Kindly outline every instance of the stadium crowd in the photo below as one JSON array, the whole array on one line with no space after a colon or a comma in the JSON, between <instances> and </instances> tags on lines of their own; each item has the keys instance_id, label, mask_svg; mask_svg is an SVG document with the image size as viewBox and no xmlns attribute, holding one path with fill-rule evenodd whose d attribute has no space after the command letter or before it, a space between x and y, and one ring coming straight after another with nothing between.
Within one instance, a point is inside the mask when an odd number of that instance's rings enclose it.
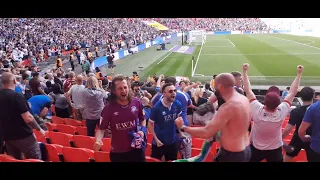
<instances>
[{"instance_id":1,"label":"stadium crowd","mask_svg":"<svg viewBox=\"0 0 320 180\"><path fill-rule=\"evenodd\" d=\"M235 30L244 31L254 31L252 30L265 31L270 30L270 29L264 22L259 19L261 18L154 18L154 20L164 25L170 29L174 31L181 31L181 29L184 29L188 31L198 29L209 31L237 31Z\"/></svg>"},{"instance_id":2,"label":"stadium crowd","mask_svg":"<svg viewBox=\"0 0 320 180\"><path fill-rule=\"evenodd\" d=\"M54 18L50 19L46 18L1 18L0 35L0 60L3 64L7 64L11 62L20 62L29 58L34 62L43 61L49 57L54 56L62 55L64 51L76 50L82 48L88 48L105 47L110 52L140 44L153 39L160 33L157 30L142 23L139 19L129 18L94 18L90 19L82 18Z\"/></svg>"},{"instance_id":3,"label":"stadium crowd","mask_svg":"<svg viewBox=\"0 0 320 180\"><path fill-rule=\"evenodd\" d=\"M86 131L82 134L94 138L91 145L84 147L95 152L105 151L108 155L104 161L119 162L133 162L150 161L175 161L180 158L188 162L203 161L210 157L208 161L223 162L260 162L265 160L269 162L290 162L302 152L306 152L306 157L304 161L315 162L320 161L319 124L316 120L320 118L319 110L320 102L313 102L316 93L311 87L305 87L299 92L303 101L303 105L291 111L291 105L294 98L297 94L304 67L300 65L296 69L297 75L281 101L279 88L275 86L270 87L262 103L257 100L255 95L252 91L250 82L247 72L250 68L248 63L242 66L242 72L225 73L214 75L211 81L203 85L199 82L192 82L186 78L181 80L169 76L157 75L149 76L145 82L140 81L138 74L134 72L131 77L121 75L109 76L101 72L99 68L90 69L80 74L76 74L71 70L66 71L59 65L50 72L43 73L35 68L27 68L17 64L4 68L1 78L0 97L0 154L5 153L11 157L0 155L0 161L13 161L13 159L42 159L46 161L40 141L45 144L56 144L56 140L42 142L41 138L53 138L54 133L52 128L58 124L58 119L62 122L66 122L71 118L84 126ZM87 45L102 42L99 38L100 31L89 27L98 20L88 20L88 30L79 30L79 26L70 25L77 32L90 31L99 33L91 36L74 36L67 28L61 36L66 37L69 31L70 38L59 39L61 31L49 28L52 35L58 32L58 37L51 36L47 42L62 45L80 45L84 41ZM9 27L17 27L19 23L33 24L64 28L60 24L85 23L81 20L55 19L40 23L41 20L16 19L8 21ZM8 32L1 31L4 38L8 36L8 42L24 41L20 36L27 36L26 31L22 30L22 35L15 34L17 30L13 30ZM150 40L158 31L145 29L137 32L129 32L140 34ZM28 53L34 55L38 52L34 43L37 36L25 40L31 41L29 47L33 45L36 51L32 47ZM73 143L72 148L86 152L78 143ZM258 23L252 27L243 24L246 28L261 28L256 19L249 19ZM235 28L243 28L235 24L228 26L221 26L222 29ZM106 139L111 139L111 144L108 150L105 149ZM111 37L122 37L118 28ZM5 52L18 45L12 42L12 46L5 47ZM158 20L170 27L175 27L167 24L170 20ZM67 151L62 151L66 154L65 161L72 161L67 156ZM117 23L124 20L115 19L110 21ZM288 124L282 129L288 115ZM64 133L60 128L53 130ZM44 48L43 44L39 43L39 48ZM200 146L195 143L201 139ZM85 60L89 60L89 56L84 56ZM286 139L293 132L292 138ZM190 22L195 20L191 19L184 22ZM216 145L220 146L217 153ZM132 18L124 21L134 21ZM225 22L239 22L230 20ZM223 18L219 23L223 24Z\"/></svg>"}]
</instances>

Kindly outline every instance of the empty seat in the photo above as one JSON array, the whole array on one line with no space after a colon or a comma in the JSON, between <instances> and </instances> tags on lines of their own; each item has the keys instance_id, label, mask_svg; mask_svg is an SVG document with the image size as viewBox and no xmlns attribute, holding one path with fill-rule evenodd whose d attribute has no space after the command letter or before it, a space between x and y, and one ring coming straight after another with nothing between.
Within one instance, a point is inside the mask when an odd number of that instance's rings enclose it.
<instances>
[{"instance_id":1,"label":"empty seat","mask_svg":"<svg viewBox=\"0 0 320 180\"><path fill-rule=\"evenodd\" d=\"M151 156L152 150L152 144L148 143L147 142L147 146L145 152L146 157L147 156Z\"/></svg>"},{"instance_id":2,"label":"empty seat","mask_svg":"<svg viewBox=\"0 0 320 180\"><path fill-rule=\"evenodd\" d=\"M215 156L217 152L217 142L214 142L211 147L210 151L213 156Z\"/></svg>"},{"instance_id":3,"label":"empty seat","mask_svg":"<svg viewBox=\"0 0 320 180\"><path fill-rule=\"evenodd\" d=\"M51 122L55 124L65 124L65 123L64 119L56 116L52 116Z\"/></svg>"},{"instance_id":4,"label":"empty seat","mask_svg":"<svg viewBox=\"0 0 320 180\"><path fill-rule=\"evenodd\" d=\"M70 134L75 135L76 131L76 127L69 125L61 124L57 124L56 127L57 131L60 132Z\"/></svg>"},{"instance_id":5,"label":"empty seat","mask_svg":"<svg viewBox=\"0 0 320 180\"><path fill-rule=\"evenodd\" d=\"M63 161L62 157L63 159L62 150L63 146L56 144L45 144L47 154L47 158L46 161L57 162L61 162Z\"/></svg>"},{"instance_id":6,"label":"empty seat","mask_svg":"<svg viewBox=\"0 0 320 180\"><path fill-rule=\"evenodd\" d=\"M160 160L147 156L146 157L146 162L162 162Z\"/></svg>"},{"instance_id":7,"label":"empty seat","mask_svg":"<svg viewBox=\"0 0 320 180\"><path fill-rule=\"evenodd\" d=\"M42 136L39 131L38 131L34 129L33 128L33 133L34 133L38 142L46 143L47 142L45 137Z\"/></svg>"},{"instance_id":8,"label":"empty seat","mask_svg":"<svg viewBox=\"0 0 320 180\"><path fill-rule=\"evenodd\" d=\"M108 152L98 151L96 151L94 152L95 162L111 162L110 159L110 153Z\"/></svg>"},{"instance_id":9,"label":"empty seat","mask_svg":"<svg viewBox=\"0 0 320 180\"><path fill-rule=\"evenodd\" d=\"M69 134L58 132L54 132L50 131L48 134L47 142L50 144L57 144L68 147L71 147L73 143L73 136Z\"/></svg>"},{"instance_id":10,"label":"empty seat","mask_svg":"<svg viewBox=\"0 0 320 180\"><path fill-rule=\"evenodd\" d=\"M77 127L78 126L82 126L82 121L77 120L69 118L64 118L65 124Z\"/></svg>"},{"instance_id":11,"label":"empty seat","mask_svg":"<svg viewBox=\"0 0 320 180\"><path fill-rule=\"evenodd\" d=\"M86 120L82 120L82 126L85 127L86 127Z\"/></svg>"},{"instance_id":12,"label":"empty seat","mask_svg":"<svg viewBox=\"0 0 320 180\"><path fill-rule=\"evenodd\" d=\"M78 135L82 135L87 136L87 128L85 127L78 127L80 126L76 127L76 134Z\"/></svg>"},{"instance_id":13,"label":"empty seat","mask_svg":"<svg viewBox=\"0 0 320 180\"><path fill-rule=\"evenodd\" d=\"M196 138L192 138L192 147L195 148L202 148L203 142L204 144L204 139Z\"/></svg>"},{"instance_id":14,"label":"empty seat","mask_svg":"<svg viewBox=\"0 0 320 180\"><path fill-rule=\"evenodd\" d=\"M151 144L152 144L153 136L151 133L147 133L147 142Z\"/></svg>"},{"instance_id":15,"label":"empty seat","mask_svg":"<svg viewBox=\"0 0 320 180\"><path fill-rule=\"evenodd\" d=\"M49 132L50 131L57 131L57 129L56 124L46 122L45 124Z\"/></svg>"},{"instance_id":16,"label":"empty seat","mask_svg":"<svg viewBox=\"0 0 320 180\"><path fill-rule=\"evenodd\" d=\"M103 145L101 149L100 148L101 151L110 152L111 148L111 139L109 138L104 138L102 139Z\"/></svg>"},{"instance_id":17,"label":"empty seat","mask_svg":"<svg viewBox=\"0 0 320 180\"><path fill-rule=\"evenodd\" d=\"M15 159L15 158L9 155L5 154L0 154L0 161L3 162L7 162L7 159Z\"/></svg>"},{"instance_id":18,"label":"empty seat","mask_svg":"<svg viewBox=\"0 0 320 180\"><path fill-rule=\"evenodd\" d=\"M75 135L73 136L74 146L77 148L85 148L93 150L94 142L95 144L95 139L94 137L79 135Z\"/></svg>"},{"instance_id":19,"label":"empty seat","mask_svg":"<svg viewBox=\"0 0 320 180\"><path fill-rule=\"evenodd\" d=\"M293 162L309 162L307 160L306 151L303 149L301 149L299 153L296 157L293 158Z\"/></svg>"},{"instance_id":20,"label":"empty seat","mask_svg":"<svg viewBox=\"0 0 320 180\"><path fill-rule=\"evenodd\" d=\"M77 148L67 147L63 147L62 151L63 151L64 162L94 162L94 151L92 150L87 149L83 148Z\"/></svg>"}]
</instances>

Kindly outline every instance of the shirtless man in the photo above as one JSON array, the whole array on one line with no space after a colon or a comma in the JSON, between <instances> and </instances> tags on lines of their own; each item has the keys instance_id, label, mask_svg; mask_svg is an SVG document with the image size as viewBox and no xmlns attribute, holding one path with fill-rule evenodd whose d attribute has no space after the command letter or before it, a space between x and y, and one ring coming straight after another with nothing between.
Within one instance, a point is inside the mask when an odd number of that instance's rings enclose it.
<instances>
[{"instance_id":1,"label":"shirtless man","mask_svg":"<svg viewBox=\"0 0 320 180\"><path fill-rule=\"evenodd\" d=\"M176 119L176 126L183 132L188 132L191 136L199 138L208 139L216 135L220 130L220 141L221 147L219 151L214 160L214 161L219 162L248 162L251 156L251 152L249 144L248 128L250 123L250 106L249 102L246 97L236 91L234 87L235 85L235 79L232 74L228 73L222 73L217 76L215 80L215 88L221 95L225 102L219 109L215 117L204 127L190 127L184 126L183 121L180 117Z\"/></svg>"}]
</instances>

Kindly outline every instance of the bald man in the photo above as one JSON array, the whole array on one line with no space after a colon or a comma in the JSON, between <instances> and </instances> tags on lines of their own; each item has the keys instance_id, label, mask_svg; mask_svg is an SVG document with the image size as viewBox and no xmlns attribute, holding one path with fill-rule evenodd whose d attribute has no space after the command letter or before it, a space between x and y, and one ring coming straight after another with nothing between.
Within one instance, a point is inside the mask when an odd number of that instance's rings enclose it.
<instances>
[{"instance_id":1,"label":"bald man","mask_svg":"<svg viewBox=\"0 0 320 180\"><path fill-rule=\"evenodd\" d=\"M217 135L218 132L220 132L220 143L221 147L219 151L214 160L216 162L249 162L251 155L251 150L249 144L248 128L250 123L250 106L249 102L246 97L236 91L234 87L235 85L235 79L232 74L228 73L222 73L217 76L215 80L215 90L220 93L225 102L219 109L215 117L204 127L188 127L183 124L183 121L180 117L176 119L176 125L181 131L189 134L193 137L207 139Z\"/></svg>"},{"instance_id":2,"label":"bald man","mask_svg":"<svg viewBox=\"0 0 320 180\"><path fill-rule=\"evenodd\" d=\"M22 152L26 158L41 159L41 154L39 145L33 133L33 128L40 132L41 135L45 136L45 132L38 124L32 115L29 111L30 110L28 104L23 95L18 93L14 91L16 85L16 81L15 76L11 73L4 73L1 78L3 86L3 88L0 92L0 134L5 142L6 146L7 154L11 155L17 159L22 159Z\"/></svg>"},{"instance_id":3,"label":"bald man","mask_svg":"<svg viewBox=\"0 0 320 180\"><path fill-rule=\"evenodd\" d=\"M66 94L67 99L70 104L74 107L77 121L78 120L83 120L83 117L82 117L84 106L83 101L83 97L81 93L81 92L85 87L83 84L83 76L81 75L77 75L76 78L76 84L72 86L68 92Z\"/></svg>"}]
</instances>

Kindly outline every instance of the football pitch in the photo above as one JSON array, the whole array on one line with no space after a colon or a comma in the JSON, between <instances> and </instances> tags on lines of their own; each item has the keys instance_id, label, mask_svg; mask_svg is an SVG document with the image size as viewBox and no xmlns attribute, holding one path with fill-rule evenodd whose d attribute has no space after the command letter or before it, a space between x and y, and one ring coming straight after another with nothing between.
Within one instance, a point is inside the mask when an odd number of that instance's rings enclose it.
<instances>
[{"instance_id":1,"label":"football pitch","mask_svg":"<svg viewBox=\"0 0 320 180\"><path fill-rule=\"evenodd\" d=\"M316 86L320 85L319 79L320 75L320 38L305 36L298 36L282 34L242 34L240 35L207 35L206 41L203 46L199 45L190 47L184 47L177 43L169 46L167 53L158 58L143 69L139 74L143 79L154 73L159 74L163 74L167 76L186 76L193 80L206 81L211 79L212 75L224 72L241 71L241 67L243 63L250 63L249 75L253 85L290 85L296 74L296 67L300 64L305 67L302 80L300 85L308 85ZM178 46L183 49L190 48L195 49L191 54L187 54L171 50ZM141 59L150 57L140 56ZM194 57L194 62L192 66L192 57Z\"/></svg>"}]
</instances>

